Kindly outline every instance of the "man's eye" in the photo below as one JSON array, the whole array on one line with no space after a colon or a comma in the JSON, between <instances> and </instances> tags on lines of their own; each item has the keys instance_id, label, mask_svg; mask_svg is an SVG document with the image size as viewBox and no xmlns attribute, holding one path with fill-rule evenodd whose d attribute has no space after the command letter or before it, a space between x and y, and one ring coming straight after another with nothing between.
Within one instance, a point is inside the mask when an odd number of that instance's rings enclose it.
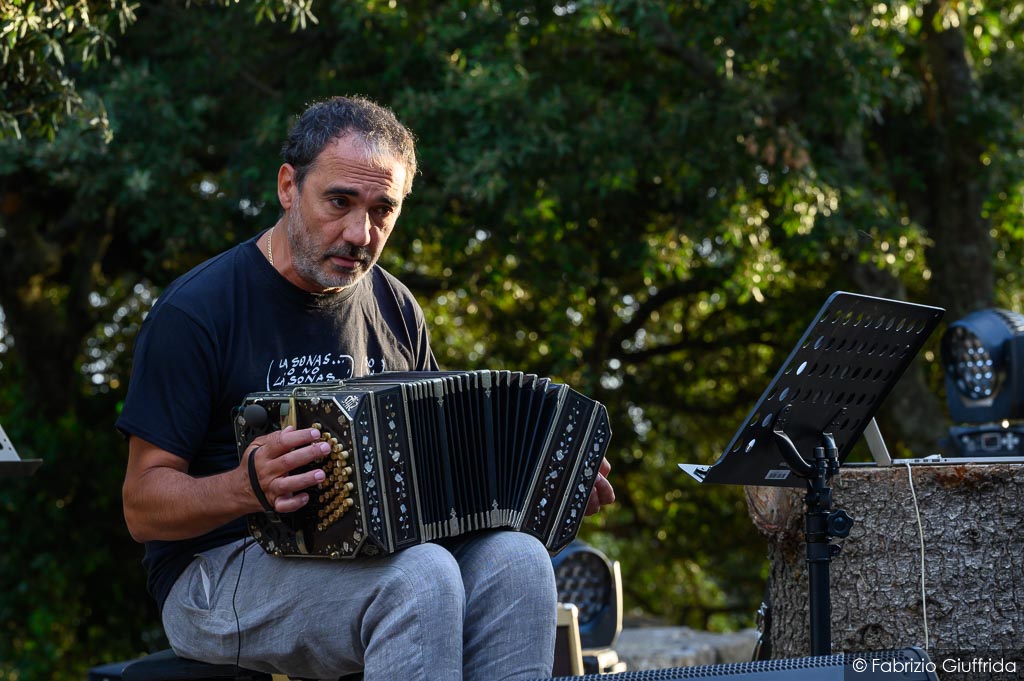
<instances>
[{"instance_id":1,"label":"man's eye","mask_svg":"<svg viewBox=\"0 0 1024 681\"><path fill-rule=\"evenodd\" d=\"M330 200L333 205L340 208L349 206L349 201L348 197L340 196L342 197L335 197Z\"/></svg>"},{"instance_id":2,"label":"man's eye","mask_svg":"<svg viewBox=\"0 0 1024 681\"><path fill-rule=\"evenodd\" d=\"M394 209L392 206L378 206L375 210L379 217L384 218L388 216L393 213Z\"/></svg>"}]
</instances>

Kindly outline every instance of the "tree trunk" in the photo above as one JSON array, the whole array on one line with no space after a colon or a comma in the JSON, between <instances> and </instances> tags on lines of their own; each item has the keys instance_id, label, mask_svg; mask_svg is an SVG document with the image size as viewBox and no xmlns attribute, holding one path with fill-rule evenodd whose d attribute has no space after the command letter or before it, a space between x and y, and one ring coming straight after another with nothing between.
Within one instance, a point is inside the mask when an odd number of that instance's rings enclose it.
<instances>
[{"instance_id":1,"label":"tree trunk","mask_svg":"<svg viewBox=\"0 0 1024 681\"><path fill-rule=\"evenodd\" d=\"M74 408L82 380L77 368L85 339L97 323L99 309L89 301L103 279L101 263L111 241L115 211L109 207L104 219L87 224L78 222L69 212L54 217L45 213L57 202L30 202L11 193L4 195L0 186L0 195L9 205L0 216L0 262L6 263L0 270L0 303L8 333L14 341L12 349L29 380L25 382L25 398L47 418L56 418Z\"/></svg>"},{"instance_id":2,"label":"tree trunk","mask_svg":"<svg viewBox=\"0 0 1024 681\"><path fill-rule=\"evenodd\" d=\"M921 594L921 542L907 467L877 468L845 468L833 482L836 508L843 508L857 520L849 537L842 541L842 551L831 563L831 620L833 652L863 651L928 645L933 662L948 656L969 659L968 653L1017 661L1018 671L1024 669L1024 534L1019 515L1019 501L1024 495L1024 465L914 466L911 472L924 539L924 572L928 636L926 640ZM808 577L803 530L803 490L772 488L748 488L747 497L752 520L768 538L770 565L771 630L769 637L773 658L798 657L809 654ZM990 678L986 676L952 674L941 678Z\"/></svg>"},{"instance_id":3,"label":"tree trunk","mask_svg":"<svg viewBox=\"0 0 1024 681\"><path fill-rule=\"evenodd\" d=\"M921 169L928 189L924 198L924 212L914 217L925 225L933 244L927 258L934 275L930 283L931 300L947 309L950 322L978 309L991 306L994 300L993 243L990 224L983 214L983 204L989 189L989 173L981 161L986 127L977 109L981 94L972 72L962 26L941 28L939 18L947 6L947 0L934 0L923 6L922 36L929 73L927 120L932 132L933 147Z\"/></svg>"}]
</instances>

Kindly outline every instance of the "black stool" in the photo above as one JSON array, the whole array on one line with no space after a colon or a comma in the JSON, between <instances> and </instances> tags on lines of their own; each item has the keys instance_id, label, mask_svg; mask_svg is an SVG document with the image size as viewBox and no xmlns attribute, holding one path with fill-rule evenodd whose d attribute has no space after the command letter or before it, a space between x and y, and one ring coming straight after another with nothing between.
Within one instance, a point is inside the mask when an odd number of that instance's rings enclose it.
<instances>
[{"instance_id":1,"label":"black stool","mask_svg":"<svg viewBox=\"0 0 1024 681\"><path fill-rule=\"evenodd\" d=\"M164 650L136 660L107 664L92 668L88 674L88 681L271 681L274 677L270 674L243 669L232 664L211 664L177 657L172 650ZM343 677L338 681L362 681L364 675L360 673Z\"/></svg>"}]
</instances>

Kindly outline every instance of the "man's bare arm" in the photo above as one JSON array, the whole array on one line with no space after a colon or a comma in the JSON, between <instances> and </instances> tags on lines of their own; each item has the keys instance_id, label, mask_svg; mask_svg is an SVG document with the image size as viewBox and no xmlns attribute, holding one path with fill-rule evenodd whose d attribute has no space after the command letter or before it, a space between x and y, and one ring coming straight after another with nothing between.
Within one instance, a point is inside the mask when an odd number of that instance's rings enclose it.
<instances>
[{"instance_id":1,"label":"man's bare arm","mask_svg":"<svg viewBox=\"0 0 1024 681\"><path fill-rule=\"evenodd\" d=\"M140 542L155 540L180 540L199 536L243 515L263 510L250 485L247 464L213 476L198 478L188 474L186 460L137 437L131 437L129 445L129 458L123 490L123 504L126 523L133 538ZM323 480L323 470L317 469L290 476L291 471L323 457L330 449L329 445L319 441L319 432L311 429L294 430L290 427L256 439L248 449L243 465L256 452L256 468L260 485L275 510L283 513L297 510L308 503L308 495L300 491Z\"/></svg>"}]
</instances>

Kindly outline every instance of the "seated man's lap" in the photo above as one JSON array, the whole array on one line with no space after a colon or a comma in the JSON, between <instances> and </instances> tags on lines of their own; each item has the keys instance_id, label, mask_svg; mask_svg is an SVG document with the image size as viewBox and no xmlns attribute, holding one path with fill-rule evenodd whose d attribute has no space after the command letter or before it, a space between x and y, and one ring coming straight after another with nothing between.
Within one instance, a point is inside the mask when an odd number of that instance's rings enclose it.
<instances>
[{"instance_id":1,"label":"seated man's lap","mask_svg":"<svg viewBox=\"0 0 1024 681\"><path fill-rule=\"evenodd\" d=\"M505 675L507 664L525 668L521 678L543 676L543 667L550 668L554 631L554 579L545 549L534 538L514 532L487 532L446 542L446 547L425 543L388 556L342 561L272 557L248 539L200 554L180 577L164 605L164 628L177 655L213 662L234 663L237 657L244 668L314 678L329 678L366 669L366 678L463 678L463 620L467 621L465 677L493 678L497 669Z\"/></svg>"}]
</instances>

